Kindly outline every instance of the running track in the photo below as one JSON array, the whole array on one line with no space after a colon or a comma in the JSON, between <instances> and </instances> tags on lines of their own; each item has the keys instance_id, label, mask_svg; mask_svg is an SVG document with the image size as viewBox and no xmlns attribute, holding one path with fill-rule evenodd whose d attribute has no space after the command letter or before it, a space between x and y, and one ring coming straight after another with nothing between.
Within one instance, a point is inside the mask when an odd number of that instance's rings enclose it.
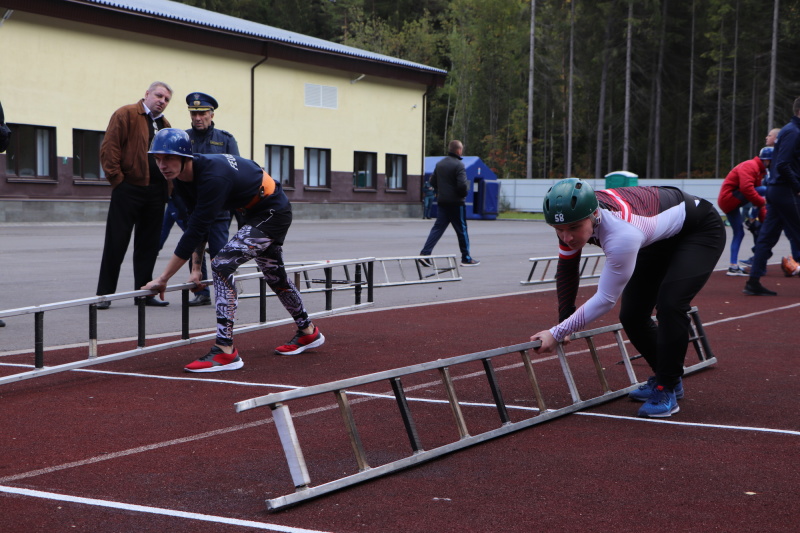
<instances>
[{"instance_id":1,"label":"running track","mask_svg":"<svg viewBox=\"0 0 800 533\"><path fill-rule=\"evenodd\" d=\"M236 337L246 366L241 371L206 375L183 374L182 366L203 350L193 345L0 387L1 416L0 511L3 532L163 532L325 531L336 532L722 531L796 531L800 505L800 415L797 405L800 280L769 275L763 283L779 291L778 297L745 297L740 293L744 280L716 272L696 302L718 364L686 378L681 412L663 422L635 418L638 405L624 398L506 436L425 464L272 514L266 511L265 500L291 492L293 485L267 408L236 414L232 404L255 396L527 341L531 333L553 325L555 297L551 291L375 311L318 320L328 342L321 349L294 357L274 357L270 352L292 332L283 327ZM355 472L355 464L332 396L290 404L314 485ZM387 383L350 398L372 465L410 455L410 450ZM436 373L403 379L421 439L428 449L458 439ZM465 414L473 434L500 424L479 364L452 370ZM533 416L535 403L517 356L493 361L513 421ZM570 396L553 359L544 358L535 366L549 407L567 405ZM568 345L571 365L583 398L601 392L582 340ZM611 336L596 339L613 389L627 385ZM32 364L32 355L0 356L0 376ZM48 364L84 357L85 349L70 348L48 353ZM640 359L633 362L640 380L648 375ZM592 327L617 322L613 313Z\"/></svg>"}]
</instances>

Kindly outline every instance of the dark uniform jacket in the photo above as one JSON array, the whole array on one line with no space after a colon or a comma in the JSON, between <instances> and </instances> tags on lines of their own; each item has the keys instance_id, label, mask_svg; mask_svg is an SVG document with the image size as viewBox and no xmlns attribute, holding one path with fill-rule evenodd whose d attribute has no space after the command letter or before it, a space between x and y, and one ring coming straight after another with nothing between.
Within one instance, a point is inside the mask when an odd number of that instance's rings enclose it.
<instances>
[{"instance_id":1,"label":"dark uniform jacket","mask_svg":"<svg viewBox=\"0 0 800 533\"><path fill-rule=\"evenodd\" d=\"M790 122L781 129L776 140L771 168L773 168L770 185L777 185L791 188L792 192L796 194L800 193L800 117L794 116Z\"/></svg>"},{"instance_id":2,"label":"dark uniform jacket","mask_svg":"<svg viewBox=\"0 0 800 533\"><path fill-rule=\"evenodd\" d=\"M186 131L191 141L193 153L208 154L225 154L240 155L237 143L233 135L226 131L221 129L216 129L213 120L210 126L206 131L200 131L193 128L187 129Z\"/></svg>"},{"instance_id":3,"label":"dark uniform jacket","mask_svg":"<svg viewBox=\"0 0 800 533\"><path fill-rule=\"evenodd\" d=\"M437 203L440 205L465 205L465 201L468 191L468 182L465 167L460 157L453 153L449 153L447 157L438 162L431 177L430 182L431 186L437 191Z\"/></svg>"},{"instance_id":4,"label":"dark uniform jacket","mask_svg":"<svg viewBox=\"0 0 800 533\"><path fill-rule=\"evenodd\" d=\"M226 154L212 154L208 155L194 154L193 159L193 182L174 180L174 192L184 200L189 213L188 224L174 252L178 257L188 260L194 251L207 237L209 226L221 212L244 208L259 194L264 178L264 170L252 160ZM247 210L248 217L267 211L282 212L291 210L291 206L279 182L275 181L273 192L263 198L255 205Z\"/></svg>"}]
</instances>

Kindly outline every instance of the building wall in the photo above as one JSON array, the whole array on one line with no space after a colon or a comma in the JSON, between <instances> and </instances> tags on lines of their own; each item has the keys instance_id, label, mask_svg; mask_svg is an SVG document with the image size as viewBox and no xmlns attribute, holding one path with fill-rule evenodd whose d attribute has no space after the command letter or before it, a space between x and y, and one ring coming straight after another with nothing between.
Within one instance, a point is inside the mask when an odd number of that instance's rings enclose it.
<instances>
[{"instance_id":1,"label":"building wall","mask_svg":"<svg viewBox=\"0 0 800 533\"><path fill-rule=\"evenodd\" d=\"M195 90L211 94L221 103L215 117L215 125L235 135L242 155L250 158L252 137L253 159L264 165L264 144L294 145L296 186L287 192L292 201L318 203L342 202L419 203L423 148L423 98L425 86L369 76L351 84L360 73L339 71L270 59L251 69L264 58L127 32L107 29L99 26L34 15L17 10L0 28L0 68L3 83L0 95L8 122L56 128L57 180L23 180L6 174L6 155L0 155L0 200L56 199L83 200L108 198L111 190L105 182L87 183L72 179L72 129L104 131L115 108L138 101L153 80L168 82L175 92L165 115L174 127L187 128L191 125L184 97ZM331 191L312 191L302 186L304 147L331 149ZM378 185L373 192L352 190L353 151L377 152ZM404 192L386 192L382 178L386 153L407 155L408 186ZM337 87L338 109L315 108L304 105L304 87L306 83ZM253 120L251 125L251 72L255 72Z\"/></svg>"}]
</instances>

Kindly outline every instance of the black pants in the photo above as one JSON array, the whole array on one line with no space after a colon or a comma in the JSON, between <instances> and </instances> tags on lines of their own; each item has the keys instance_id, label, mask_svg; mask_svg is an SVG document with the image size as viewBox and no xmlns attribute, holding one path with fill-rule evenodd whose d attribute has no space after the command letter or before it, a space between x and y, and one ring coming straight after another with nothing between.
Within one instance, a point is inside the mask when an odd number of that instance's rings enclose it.
<instances>
[{"instance_id":1,"label":"black pants","mask_svg":"<svg viewBox=\"0 0 800 533\"><path fill-rule=\"evenodd\" d=\"M139 289L153 279L153 271L159 250L160 236L166 198L164 181L160 181L146 186L135 186L124 182L115 187L112 192L107 221L104 247L96 295L112 294L116 292L121 267L135 227L133 250L134 291Z\"/></svg>"},{"instance_id":2,"label":"black pants","mask_svg":"<svg viewBox=\"0 0 800 533\"><path fill-rule=\"evenodd\" d=\"M620 320L631 343L643 356L655 374L658 383L672 389L683 374L683 366L689 340L690 320L687 315L693 299L706 283L724 250L726 238L723 222L713 206L708 201L702 201L696 206L693 200L686 200L687 216L683 230L676 236L643 248L638 255L635 270L622 295L621 301ZM657 324L650 318L655 307Z\"/></svg>"}]
</instances>

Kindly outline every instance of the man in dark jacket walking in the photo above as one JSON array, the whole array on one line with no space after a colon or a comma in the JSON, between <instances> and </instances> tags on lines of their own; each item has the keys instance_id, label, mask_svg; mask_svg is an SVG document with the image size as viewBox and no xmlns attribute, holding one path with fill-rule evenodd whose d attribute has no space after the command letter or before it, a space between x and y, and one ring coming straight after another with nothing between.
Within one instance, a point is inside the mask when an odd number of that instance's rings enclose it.
<instances>
[{"instance_id":1,"label":"man in dark jacket walking","mask_svg":"<svg viewBox=\"0 0 800 533\"><path fill-rule=\"evenodd\" d=\"M468 183L465 166L462 162L463 145L460 141L454 140L449 143L448 150L448 156L438 162L429 182L436 192L438 209L436 220L420 255L431 255L433 249L443 234L448 225L452 225L458 239L461 255L461 266L477 266L481 262L471 257L470 253L469 238L467 230L465 200L468 193ZM423 259L419 262L426 266L432 266L430 260Z\"/></svg>"}]
</instances>

